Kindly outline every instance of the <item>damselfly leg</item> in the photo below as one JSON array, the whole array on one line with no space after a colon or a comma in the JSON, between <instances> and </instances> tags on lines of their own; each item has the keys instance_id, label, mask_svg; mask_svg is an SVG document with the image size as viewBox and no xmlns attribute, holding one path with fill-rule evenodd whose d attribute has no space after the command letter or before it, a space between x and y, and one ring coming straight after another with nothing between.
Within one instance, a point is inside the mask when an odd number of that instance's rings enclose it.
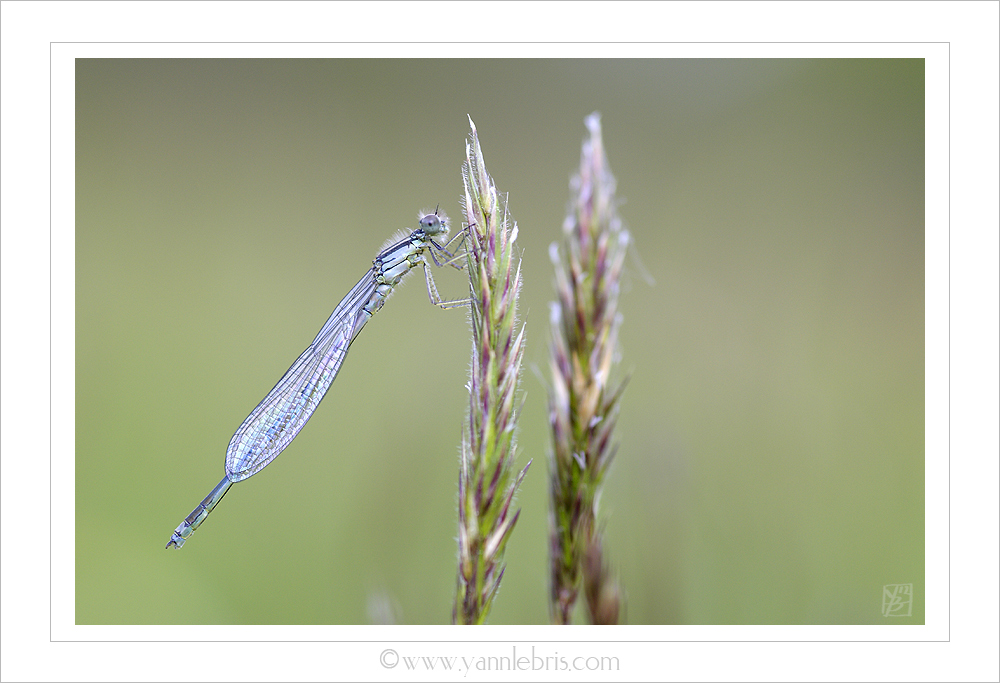
<instances>
[{"instance_id":1,"label":"damselfly leg","mask_svg":"<svg viewBox=\"0 0 1000 683\"><path fill-rule=\"evenodd\" d=\"M457 241L461 240L460 247L464 247L469 228L467 227L460 231L448 242L443 247L432 239L430 241L431 246L427 251L436 267L441 267L449 265L459 270L465 270L466 251L457 251L453 254L449 249ZM439 294L431 271L425 258L424 263L425 279L429 298L432 303L443 309L449 309L467 305L471 300L470 298L451 300L443 300ZM443 255L442 260L438 261L435 250Z\"/></svg>"}]
</instances>

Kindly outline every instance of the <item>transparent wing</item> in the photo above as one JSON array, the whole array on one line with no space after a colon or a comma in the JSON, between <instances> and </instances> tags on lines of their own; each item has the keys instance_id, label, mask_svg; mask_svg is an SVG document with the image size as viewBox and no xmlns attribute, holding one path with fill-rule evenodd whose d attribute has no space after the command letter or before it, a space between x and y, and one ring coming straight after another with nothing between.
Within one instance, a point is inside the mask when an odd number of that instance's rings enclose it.
<instances>
[{"instance_id":1,"label":"transparent wing","mask_svg":"<svg viewBox=\"0 0 1000 683\"><path fill-rule=\"evenodd\" d=\"M337 375L351 342L370 317L364 307L372 298L377 286L371 270L366 274L338 305L316 337L273 388L250 414L233 436L226 455L226 473L232 482L241 481L257 473L272 461L286 448L308 421Z\"/></svg>"}]
</instances>

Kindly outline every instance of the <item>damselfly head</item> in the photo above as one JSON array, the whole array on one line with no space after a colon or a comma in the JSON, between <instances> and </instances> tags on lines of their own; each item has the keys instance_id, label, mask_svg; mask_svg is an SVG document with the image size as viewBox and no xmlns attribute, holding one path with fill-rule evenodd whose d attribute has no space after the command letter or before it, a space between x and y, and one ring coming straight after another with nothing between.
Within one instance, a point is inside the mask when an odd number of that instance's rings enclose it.
<instances>
[{"instance_id":1,"label":"damselfly head","mask_svg":"<svg viewBox=\"0 0 1000 683\"><path fill-rule=\"evenodd\" d=\"M434 236L447 233L449 229L448 226L449 221L447 216L437 208L432 212L422 214L418 222L420 227L428 236Z\"/></svg>"}]
</instances>

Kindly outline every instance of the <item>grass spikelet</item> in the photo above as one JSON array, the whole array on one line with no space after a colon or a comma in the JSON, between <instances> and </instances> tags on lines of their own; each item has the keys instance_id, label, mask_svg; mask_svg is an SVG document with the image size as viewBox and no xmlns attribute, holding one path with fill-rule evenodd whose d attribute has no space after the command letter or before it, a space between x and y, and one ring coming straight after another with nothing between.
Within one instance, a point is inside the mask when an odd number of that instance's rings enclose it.
<instances>
[{"instance_id":1,"label":"grass spikelet","mask_svg":"<svg viewBox=\"0 0 1000 683\"><path fill-rule=\"evenodd\" d=\"M463 431L459 484L458 578L453 620L459 624L485 624L504 572L503 552L521 511L512 511L513 498L531 462L518 473L515 464L515 429L520 408L515 402L518 393L525 340L523 325L518 329L517 306L521 283L520 257L513 251L518 229L487 172L475 125L469 118L472 131L466 146L467 160L463 166L464 204L468 226L467 259L471 296L471 320L473 335L468 419Z\"/></svg>"},{"instance_id":2,"label":"grass spikelet","mask_svg":"<svg viewBox=\"0 0 1000 683\"><path fill-rule=\"evenodd\" d=\"M552 381L549 399L549 417L553 446L550 459L550 612L553 624L569 624L582 583L592 624L618 623L621 599L619 588L608 567L596 518L601 485L615 452L612 436L624 383L612 388L609 382L618 357L617 338L622 317L618 310L619 283L629 237L616 213L615 180L605 160L599 114L593 113L584 120L591 136L582 145L580 171L571 181L571 200L561 245L552 244L550 254L555 270L557 300L551 304L552 340L550 354Z\"/></svg>"}]
</instances>

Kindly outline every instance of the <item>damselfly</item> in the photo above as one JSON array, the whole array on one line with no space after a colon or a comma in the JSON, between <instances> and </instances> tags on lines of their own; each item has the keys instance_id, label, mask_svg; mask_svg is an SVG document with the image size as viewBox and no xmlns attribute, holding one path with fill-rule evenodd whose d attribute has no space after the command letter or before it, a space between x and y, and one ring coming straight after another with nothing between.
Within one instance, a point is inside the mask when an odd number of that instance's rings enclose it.
<instances>
[{"instance_id":1,"label":"damselfly","mask_svg":"<svg viewBox=\"0 0 1000 683\"><path fill-rule=\"evenodd\" d=\"M395 287L418 265L424 266L428 295L433 304L448 309L466 304L468 300L442 301L429 269L428 254L436 267L448 264L461 268L460 257L447 250L452 243L466 235L464 230L443 247L435 239L445 239L449 229L447 218L436 211L420 218L418 228L407 235L401 233L391 240L374 259L372 267L340 302L313 341L236 431L227 450L224 478L175 530L166 546L180 548L203 522L233 484L251 477L272 462L303 428L336 377L351 344L369 319L380 310Z\"/></svg>"}]
</instances>

